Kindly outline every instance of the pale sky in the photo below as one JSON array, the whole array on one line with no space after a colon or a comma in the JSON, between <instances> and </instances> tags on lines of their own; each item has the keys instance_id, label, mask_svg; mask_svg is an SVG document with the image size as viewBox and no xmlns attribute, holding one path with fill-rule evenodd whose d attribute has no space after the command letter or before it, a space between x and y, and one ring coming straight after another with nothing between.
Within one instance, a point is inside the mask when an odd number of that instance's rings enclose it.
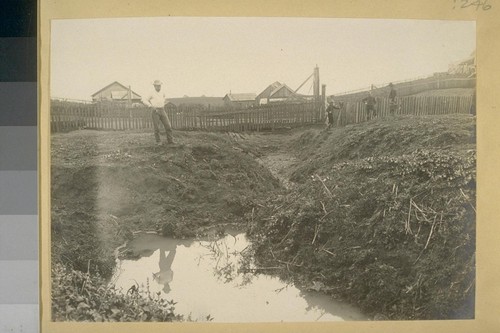
<instances>
[{"instance_id":1,"label":"pale sky","mask_svg":"<svg viewBox=\"0 0 500 333\"><path fill-rule=\"evenodd\" d=\"M143 96L152 89L152 82L157 79L162 80L167 97L196 96L223 96L227 93L259 93L276 80L285 83L295 90L312 73L315 66L319 67L321 84L326 84L327 95L394 81L404 80L446 71L450 63L465 59L475 50L476 40L475 21L451 21L309 18L234 18L167 17L163 18L142 18L55 20L51 21L51 97L90 100L93 93L116 80ZM305 94L312 94L312 79L298 91Z\"/></svg>"}]
</instances>

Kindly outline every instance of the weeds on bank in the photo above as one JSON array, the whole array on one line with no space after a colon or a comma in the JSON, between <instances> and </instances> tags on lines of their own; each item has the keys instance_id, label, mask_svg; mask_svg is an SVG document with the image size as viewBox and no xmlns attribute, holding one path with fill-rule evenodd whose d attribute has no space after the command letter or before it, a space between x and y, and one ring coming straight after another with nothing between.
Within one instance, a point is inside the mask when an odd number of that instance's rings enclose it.
<instances>
[{"instance_id":1,"label":"weeds on bank","mask_svg":"<svg viewBox=\"0 0 500 333\"><path fill-rule=\"evenodd\" d=\"M55 264L52 270L52 320L57 321L79 321L102 322L132 322L136 321L157 322L166 322L179 321L183 319L182 315L175 314L175 302L171 300L166 300L160 297L160 293L152 294L147 287L134 285L124 294L117 290L97 274L84 273L78 270L70 270L59 264Z\"/></svg>"},{"instance_id":2,"label":"weeds on bank","mask_svg":"<svg viewBox=\"0 0 500 333\"><path fill-rule=\"evenodd\" d=\"M469 299L473 298L475 279L475 151L455 152L444 150L418 150L413 153L399 156L369 157L357 160L339 162L316 171L293 192L262 204L251 228L249 234L254 243L257 264L263 266L281 266L280 275L307 286L322 285L322 290L357 304L369 313L381 313L392 319L448 319ZM473 316L468 308L467 317Z\"/></svg>"}]
</instances>

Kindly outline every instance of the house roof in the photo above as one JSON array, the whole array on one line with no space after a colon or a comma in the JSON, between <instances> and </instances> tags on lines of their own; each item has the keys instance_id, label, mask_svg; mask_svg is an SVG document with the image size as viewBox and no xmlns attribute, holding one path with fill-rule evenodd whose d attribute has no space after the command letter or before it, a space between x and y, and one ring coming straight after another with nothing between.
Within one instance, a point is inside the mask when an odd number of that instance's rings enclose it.
<instances>
[{"instance_id":1,"label":"house roof","mask_svg":"<svg viewBox=\"0 0 500 333\"><path fill-rule=\"evenodd\" d=\"M285 89L289 91L292 95L297 95L294 90L290 88L290 87L283 83L276 81L268 86L267 88L258 95L258 98L271 98L283 89Z\"/></svg>"},{"instance_id":2,"label":"house roof","mask_svg":"<svg viewBox=\"0 0 500 333\"><path fill-rule=\"evenodd\" d=\"M98 91L91 95L93 97L97 95L103 91L116 84L123 88L123 90L124 90L128 91L128 87L122 84L117 81L115 81L110 84L106 86ZM139 96L136 98L141 98L141 96L133 91L132 90L132 95L134 95Z\"/></svg>"},{"instance_id":3,"label":"house roof","mask_svg":"<svg viewBox=\"0 0 500 333\"><path fill-rule=\"evenodd\" d=\"M280 84L280 86L276 87L269 95L269 97L271 97L277 93L281 90L284 89L289 90L294 96L295 92L292 89L285 84Z\"/></svg>"},{"instance_id":4,"label":"house roof","mask_svg":"<svg viewBox=\"0 0 500 333\"><path fill-rule=\"evenodd\" d=\"M124 100L128 99L128 91L125 91L122 90L118 91L111 91L111 98L114 100ZM133 92L132 91L131 98L132 99L139 99L142 97L137 94Z\"/></svg>"},{"instance_id":5,"label":"house roof","mask_svg":"<svg viewBox=\"0 0 500 333\"><path fill-rule=\"evenodd\" d=\"M277 81L271 84L262 91L257 97L260 98L268 98L274 90L282 86L283 85L279 82Z\"/></svg>"},{"instance_id":6,"label":"house roof","mask_svg":"<svg viewBox=\"0 0 500 333\"><path fill-rule=\"evenodd\" d=\"M224 100L226 97L231 101L254 101L257 95L254 93L237 93L235 94L227 94L224 96Z\"/></svg>"},{"instance_id":7,"label":"house roof","mask_svg":"<svg viewBox=\"0 0 500 333\"><path fill-rule=\"evenodd\" d=\"M200 97L185 97L171 98L167 98L167 101L177 106L182 105L199 105L201 104L207 106L209 105L214 106L223 106L224 102L222 97L207 97L202 96Z\"/></svg>"}]
</instances>

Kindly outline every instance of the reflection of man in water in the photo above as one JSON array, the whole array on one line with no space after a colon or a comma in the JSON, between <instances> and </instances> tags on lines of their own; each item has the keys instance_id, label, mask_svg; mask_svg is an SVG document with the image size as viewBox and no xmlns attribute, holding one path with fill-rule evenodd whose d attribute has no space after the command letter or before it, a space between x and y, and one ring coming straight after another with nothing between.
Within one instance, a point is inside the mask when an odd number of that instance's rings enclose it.
<instances>
[{"instance_id":1,"label":"reflection of man in water","mask_svg":"<svg viewBox=\"0 0 500 333\"><path fill-rule=\"evenodd\" d=\"M170 240L162 242L158 249L160 250L160 259L158 263L160 270L158 273L153 273L153 279L160 284L163 284L163 290L167 295L170 291L170 283L174 278L174 272L172 269L172 263L174 260L177 246L182 245L186 247L191 247L191 242L187 240L170 239ZM165 253L168 252L168 255Z\"/></svg>"},{"instance_id":2,"label":"reflection of man in water","mask_svg":"<svg viewBox=\"0 0 500 333\"><path fill-rule=\"evenodd\" d=\"M153 273L153 278L159 283L164 285L163 292L168 293L171 289L169 284L173 279L173 271L171 267L173 261L176 254L176 244L168 244L170 245L160 247L159 252L160 253L159 264L160 271L157 273ZM166 254L167 250L169 252L167 256Z\"/></svg>"}]
</instances>

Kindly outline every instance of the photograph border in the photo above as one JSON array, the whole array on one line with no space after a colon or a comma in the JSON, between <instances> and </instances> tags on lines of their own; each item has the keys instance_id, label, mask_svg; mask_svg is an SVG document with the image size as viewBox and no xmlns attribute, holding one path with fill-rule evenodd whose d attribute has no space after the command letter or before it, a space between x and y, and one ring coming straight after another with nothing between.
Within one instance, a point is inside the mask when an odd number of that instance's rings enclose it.
<instances>
[{"instance_id":1,"label":"photograph border","mask_svg":"<svg viewBox=\"0 0 500 333\"><path fill-rule=\"evenodd\" d=\"M489 0L480 0L492 7L487 10L470 6L462 9L467 0L448 0L444 1L420 0L416 1L400 0L333 0L293 1L279 0L271 1L255 0L250 2L222 0L206 1L133 0L125 2L116 0L64 1L40 0L38 37L39 63L39 169L40 267L40 312L42 333L75 332L105 332L118 330L122 332L191 332L195 331L212 332L330 332L334 329L343 332L465 332L492 332L499 328L500 290L497 284L497 277L500 272L500 258L497 254L500 240L500 224L495 222L500 214L500 207L497 203L499 176L496 168L500 163L496 124L500 123L498 108L499 60L500 3ZM258 17L363 18L433 20L461 20L476 21L477 89L477 107L480 111L477 118L477 205L476 228L477 234L475 319L465 320L341 322L321 323L224 324L220 323L98 323L52 322L50 312L50 110L50 20L55 19L77 19L134 17L148 17L174 16L235 17Z\"/></svg>"}]
</instances>

